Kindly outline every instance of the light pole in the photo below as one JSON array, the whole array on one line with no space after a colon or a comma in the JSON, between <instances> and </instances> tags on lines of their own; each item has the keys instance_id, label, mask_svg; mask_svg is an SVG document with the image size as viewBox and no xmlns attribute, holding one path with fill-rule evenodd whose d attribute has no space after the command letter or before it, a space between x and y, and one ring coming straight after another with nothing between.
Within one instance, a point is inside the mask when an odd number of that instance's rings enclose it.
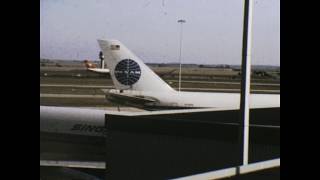
<instances>
[{"instance_id":1,"label":"light pole","mask_svg":"<svg viewBox=\"0 0 320 180\"><path fill-rule=\"evenodd\" d=\"M179 59L179 65L180 63L179 68L179 91L180 93L181 85L181 62L182 46L182 41L183 23L187 22L186 21L182 19L178 20L177 22L181 24L180 39L180 44Z\"/></svg>"}]
</instances>

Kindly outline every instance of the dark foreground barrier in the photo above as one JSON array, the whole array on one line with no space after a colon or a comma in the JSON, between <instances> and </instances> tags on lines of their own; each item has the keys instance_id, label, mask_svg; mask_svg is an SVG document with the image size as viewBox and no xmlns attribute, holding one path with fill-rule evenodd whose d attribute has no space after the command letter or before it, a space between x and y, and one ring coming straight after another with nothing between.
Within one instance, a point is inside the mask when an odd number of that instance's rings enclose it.
<instances>
[{"instance_id":1,"label":"dark foreground barrier","mask_svg":"<svg viewBox=\"0 0 320 180\"><path fill-rule=\"evenodd\" d=\"M239 130L238 124L239 110L218 110L220 111L202 112L188 112L173 114L152 114L132 116L128 115L116 115L106 114L107 141L106 156L107 171L106 174L106 179L170 179L240 165L238 138ZM273 108L269 109L253 109L250 113L251 117L250 134L250 152L249 159L250 163L280 157L280 108Z\"/></svg>"}]
</instances>

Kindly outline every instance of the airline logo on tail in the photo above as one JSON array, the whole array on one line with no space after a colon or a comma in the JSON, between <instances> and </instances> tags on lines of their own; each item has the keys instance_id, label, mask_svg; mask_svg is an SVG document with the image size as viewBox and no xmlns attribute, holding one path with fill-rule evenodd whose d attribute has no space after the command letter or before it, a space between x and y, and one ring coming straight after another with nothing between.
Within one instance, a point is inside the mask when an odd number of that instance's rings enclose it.
<instances>
[{"instance_id":1,"label":"airline logo on tail","mask_svg":"<svg viewBox=\"0 0 320 180\"><path fill-rule=\"evenodd\" d=\"M131 59L123 59L125 60L121 60L116 66L115 69L114 74L118 82L119 82L124 85L130 85L130 86L134 84L140 79L141 75L141 71L140 67L138 63Z\"/></svg>"},{"instance_id":2,"label":"airline logo on tail","mask_svg":"<svg viewBox=\"0 0 320 180\"><path fill-rule=\"evenodd\" d=\"M128 89L136 91L161 92L170 92L174 91L171 87L158 76L138 57L119 41L117 40L98 40L99 45L105 57L106 62L107 66L110 70L112 80L116 88L120 90L126 90Z\"/></svg>"}]
</instances>

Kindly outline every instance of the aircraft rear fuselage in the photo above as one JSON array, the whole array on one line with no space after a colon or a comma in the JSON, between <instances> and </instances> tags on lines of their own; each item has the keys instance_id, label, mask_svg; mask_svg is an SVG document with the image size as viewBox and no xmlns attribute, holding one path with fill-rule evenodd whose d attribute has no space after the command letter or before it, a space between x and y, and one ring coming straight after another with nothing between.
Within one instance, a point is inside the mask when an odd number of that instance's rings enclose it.
<instances>
[{"instance_id":1,"label":"aircraft rear fuselage","mask_svg":"<svg viewBox=\"0 0 320 180\"><path fill-rule=\"evenodd\" d=\"M240 93L216 93L194 92L183 92L185 91L177 92L179 91L166 92L137 91L128 90L128 91L125 90L121 92L117 90L111 90L110 93L121 97L122 96L128 100L122 103L129 105L135 105L138 107L146 109L174 109L197 108L240 108ZM280 106L280 95L276 94L251 94L250 102L250 106L255 108L259 108L274 107ZM129 97L134 97L154 99L154 102L144 102L138 103L138 101L132 98L126 98Z\"/></svg>"}]
</instances>

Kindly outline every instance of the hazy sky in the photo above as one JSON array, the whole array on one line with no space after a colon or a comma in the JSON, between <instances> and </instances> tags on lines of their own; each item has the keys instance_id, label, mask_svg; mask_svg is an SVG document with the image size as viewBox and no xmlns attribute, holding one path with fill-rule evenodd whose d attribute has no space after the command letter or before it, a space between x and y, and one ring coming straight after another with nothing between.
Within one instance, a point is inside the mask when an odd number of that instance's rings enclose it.
<instances>
[{"instance_id":1,"label":"hazy sky","mask_svg":"<svg viewBox=\"0 0 320 180\"><path fill-rule=\"evenodd\" d=\"M212 64L241 64L241 57L243 10L243 0L40 0L40 57L54 59L98 59L99 48L96 39L105 38L117 39L121 41L146 62L178 62L179 52L180 24L176 21L182 18L187 21L183 26L183 36L182 59L183 63ZM258 65L280 65L280 0L254 0L253 33L253 42L252 63Z\"/></svg>"}]
</instances>

